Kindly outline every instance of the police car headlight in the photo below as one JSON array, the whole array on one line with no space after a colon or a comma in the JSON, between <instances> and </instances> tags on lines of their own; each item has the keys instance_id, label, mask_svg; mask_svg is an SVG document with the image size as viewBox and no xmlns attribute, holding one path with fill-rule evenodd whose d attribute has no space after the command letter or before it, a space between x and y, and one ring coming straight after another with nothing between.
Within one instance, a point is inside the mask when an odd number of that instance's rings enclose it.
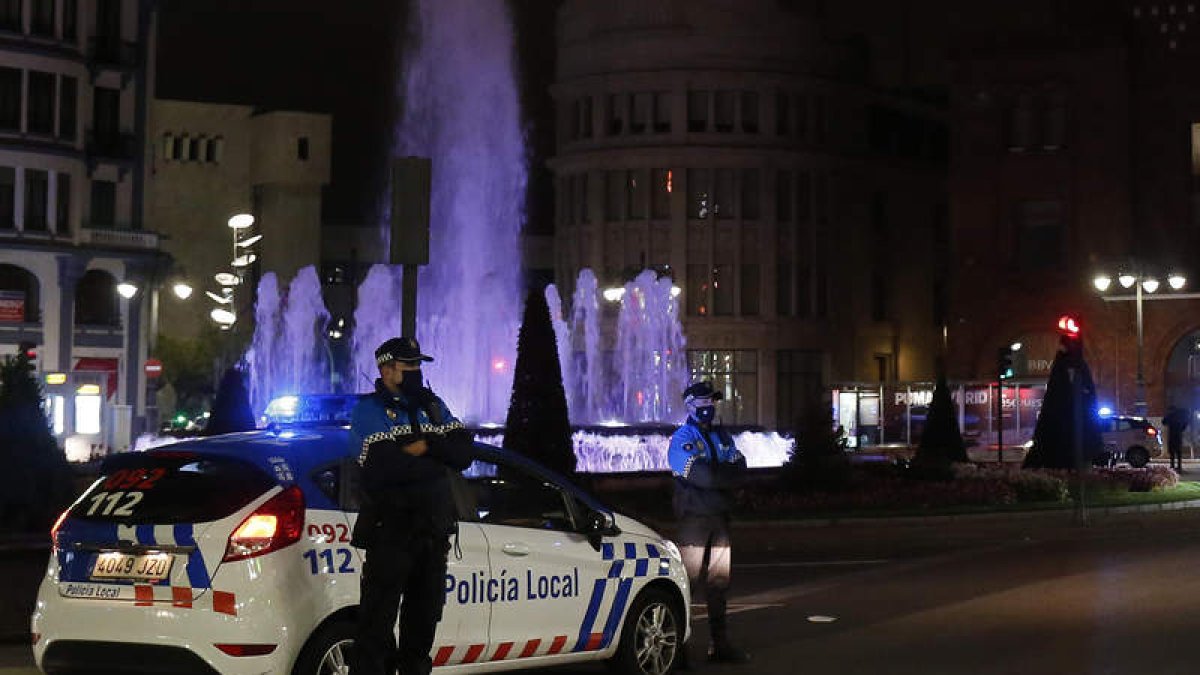
<instances>
[{"instance_id":1,"label":"police car headlight","mask_svg":"<svg viewBox=\"0 0 1200 675\"><path fill-rule=\"evenodd\" d=\"M680 551L674 542L665 539L661 541L661 545L671 559L682 562L682 557Z\"/></svg>"}]
</instances>

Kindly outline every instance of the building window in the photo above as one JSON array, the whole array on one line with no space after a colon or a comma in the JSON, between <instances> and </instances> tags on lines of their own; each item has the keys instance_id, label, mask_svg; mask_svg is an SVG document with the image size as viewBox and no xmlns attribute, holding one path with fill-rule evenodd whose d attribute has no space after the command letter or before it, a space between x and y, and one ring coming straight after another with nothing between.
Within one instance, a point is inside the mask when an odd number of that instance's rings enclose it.
<instances>
[{"instance_id":1,"label":"building window","mask_svg":"<svg viewBox=\"0 0 1200 675\"><path fill-rule=\"evenodd\" d=\"M19 32L23 32L22 11L23 0L0 0L0 30Z\"/></svg>"},{"instance_id":2,"label":"building window","mask_svg":"<svg viewBox=\"0 0 1200 675\"><path fill-rule=\"evenodd\" d=\"M777 305L776 310L779 316L789 317L794 315L793 302L793 278L794 266L790 263L790 254L780 249L777 258L776 294Z\"/></svg>"},{"instance_id":3,"label":"building window","mask_svg":"<svg viewBox=\"0 0 1200 675\"><path fill-rule=\"evenodd\" d=\"M732 316L735 310L734 303L735 294L734 281L734 266L730 264L718 264L713 268L712 275L713 299L713 316Z\"/></svg>"},{"instance_id":4,"label":"building window","mask_svg":"<svg viewBox=\"0 0 1200 675\"><path fill-rule=\"evenodd\" d=\"M803 95L799 95L794 99L795 121L794 133L806 141L810 140L809 119L809 109L810 101L808 97Z\"/></svg>"},{"instance_id":5,"label":"building window","mask_svg":"<svg viewBox=\"0 0 1200 675\"><path fill-rule=\"evenodd\" d=\"M34 71L28 71L28 87L29 95L27 111L27 131L31 133L44 134L54 134L54 89L55 83L53 74Z\"/></svg>"},{"instance_id":6,"label":"building window","mask_svg":"<svg viewBox=\"0 0 1200 675\"><path fill-rule=\"evenodd\" d=\"M741 217L745 220L758 220L760 216L760 192L759 169L746 169L741 172L741 202L740 209Z\"/></svg>"},{"instance_id":7,"label":"building window","mask_svg":"<svg viewBox=\"0 0 1200 675\"><path fill-rule=\"evenodd\" d=\"M119 302L116 290L117 281L110 273L101 270L93 269L87 271L77 283L75 297L75 325L120 326Z\"/></svg>"},{"instance_id":8,"label":"building window","mask_svg":"<svg viewBox=\"0 0 1200 675\"><path fill-rule=\"evenodd\" d=\"M688 352L688 363L692 381L706 380L711 382L714 389L723 394L723 400L717 403L717 412L721 423L732 425L751 425L758 423L757 377L757 352L753 350L695 350Z\"/></svg>"},{"instance_id":9,"label":"building window","mask_svg":"<svg viewBox=\"0 0 1200 675\"><path fill-rule=\"evenodd\" d=\"M625 94L610 94L607 101L606 118L606 131L609 136L619 135L624 132L624 120L626 112L625 106L626 98Z\"/></svg>"},{"instance_id":10,"label":"building window","mask_svg":"<svg viewBox=\"0 0 1200 675\"><path fill-rule=\"evenodd\" d=\"M651 123L652 107L652 94L648 92L638 92L631 95L632 105L630 124L630 132L634 134L639 134L646 133Z\"/></svg>"},{"instance_id":11,"label":"building window","mask_svg":"<svg viewBox=\"0 0 1200 675\"><path fill-rule=\"evenodd\" d=\"M728 133L734 131L735 109L737 97L736 92L722 90L716 92L714 102L715 122L714 127L717 132Z\"/></svg>"},{"instance_id":12,"label":"building window","mask_svg":"<svg viewBox=\"0 0 1200 675\"><path fill-rule=\"evenodd\" d=\"M792 220L793 206L793 180L791 171L781 170L777 172L776 201L776 217L779 222L789 222Z\"/></svg>"},{"instance_id":13,"label":"building window","mask_svg":"<svg viewBox=\"0 0 1200 675\"><path fill-rule=\"evenodd\" d=\"M1062 149L1065 145L1067 107L1065 95L1061 92L1054 92L1049 95L1044 115L1042 146L1044 150L1051 151Z\"/></svg>"},{"instance_id":14,"label":"building window","mask_svg":"<svg viewBox=\"0 0 1200 675\"><path fill-rule=\"evenodd\" d=\"M687 169L688 206L687 217L694 219L704 219L709 216L710 206L710 190L711 172L707 169Z\"/></svg>"},{"instance_id":15,"label":"building window","mask_svg":"<svg viewBox=\"0 0 1200 675\"><path fill-rule=\"evenodd\" d=\"M782 429L795 430L796 424L807 409L818 404L823 391L823 356L821 352L797 350L782 350L777 353L777 426Z\"/></svg>"},{"instance_id":16,"label":"building window","mask_svg":"<svg viewBox=\"0 0 1200 675\"><path fill-rule=\"evenodd\" d=\"M782 136L786 136L791 133L790 116L791 112L789 104L790 103L788 93L781 91L777 91L775 95L776 113L776 135Z\"/></svg>"},{"instance_id":17,"label":"building window","mask_svg":"<svg viewBox=\"0 0 1200 675\"><path fill-rule=\"evenodd\" d=\"M55 37L55 0L32 0L31 30L31 34L46 37Z\"/></svg>"},{"instance_id":18,"label":"building window","mask_svg":"<svg viewBox=\"0 0 1200 675\"><path fill-rule=\"evenodd\" d=\"M186 142L186 136L174 136L171 140L170 158L176 161L182 161L184 156L184 146Z\"/></svg>"},{"instance_id":19,"label":"building window","mask_svg":"<svg viewBox=\"0 0 1200 675\"><path fill-rule=\"evenodd\" d=\"M671 97L669 92L656 92L654 95L654 133L669 133L671 130Z\"/></svg>"},{"instance_id":20,"label":"building window","mask_svg":"<svg viewBox=\"0 0 1200 675\"><path fill-rule=\"evenodd\" d=\"M705 132L708 128L709 114L709 92L705 91L689 91L687 103L688 125L688 132L693 133Z\"/></svg>"},{"instance_id":21,"label":"building window","mask_svg":"<svg viewBox=\"0 0 1200 675\"><path fill-rule=\"evenodd\" d=\"M736 217L736 212L734 196L734 171L730 169L715 169L714 204L713 209L718 219L728 219Z\"/></svg>"},{"instance_id":22,"label":"building window","mask_svg":"<svg viewBox=\"0 0 1200 675\"><path fill-rule=\"evenodd\" d=\"M223 144L223 140L221 137L207 139L205 153L205 161L213 163L219 163L221 159Z\"/></svg>"},{"instance_id":23,"label":"building window","mask_svg":"<svg viewBox=\"0 0 1200 675\"><path fill-rule=\"evenodd\" d=\"M190 161L200 161L200 147L203 140L202 138L188 138L187 155L187 159Z\"/></svg>"},{"instance_id":24,"label":"building window","mask_svg":"<svg viewBox=\"0 0 1200 675\"><path fill-rule=\"evenodd\" d=\"M71 178L70 174L64 173L57 173L56 200L56 232L61 235L71 232L70 221L71 191Z\"/></svg>"},{"instance_id":25,"label":"building window","mask_svg":"<svg viewBox=\"0 0 1200 675\"><path fill-rule=\"evenodd\" d=\"M0 167L0 229L11 230L15 228L15 189L16 169L12 167Z\"/></svg>"},{"instance_id":26,"label":"building window","mask_svg":"<svg viewBox=\"0 0 1200 675\"><path fill-rule=\"evenodd\" d=\"M646 200L647 192L645 181L645 170L630 170L627 175L626 203L627 207L627 218L633 220L641 220L646 218Z\"/></svg>"},{"instance_id":27,"label":"building window","mask_svg":"<svg viewBox=\"0 0 1200 675\"><path fill-rule=\"evenodd\" d=\"M876 379L880 382L887 382L891 380L890 371L890 356L885 354L876 354L874 358L876 369Z\"/></svg>"},{"instance_id":28,"label":"building window","mask_svg":"<svg viewBox=\"0 0 1200 675\"><path fill-rule=\"evenodd\" d=\"M302 136L297 139L297 156L300 161L307 161L309 158L309 138L305 136Z\"/></svg>"},{"instance_id":29,"label":"building window","mask_svg":"<svg viewBox=\"0 0 1200 675\"><path fill-rule=\"evenodd\" d=\"M75 77L61 76L60 84L58 136L63 139L74 140L77 134L77 81Z\"/></svg>"},{"instance_id":30,"label":"building window","mask_svg":"<svg viewBox=\"0 0 1200 675\"><path fill-rule=\"evenodd\" d=\"M573 182L575 191L574 208L576 209L577 217L573 222L590 223L588 200L588 173L585 172L576 176Z\"/></svg>"},{"instance_id":31,"label":"building window","mask_svg":"<svg viewBox=\"0 0 1200 675\"><path fill-rule=\"evenodd\" d=\"M671 170L665 169L652 169L652 190L651 197L652 201L651 210L652 218L661 220L670 219L670 200L672 188L672 180L673 176Z\"/></svg>"},{"instance_id":32,"label":"building window","mask_svg":"<svg viewBox=\"0 0 1200 675\"><path fill-rule=\"evenodd\" d=\"M101 181L97 180L92 182L91 189L91 225L95 227L110 228L115 225L116 217L116 183L109 181Z\"/></svg>"},{"instance_id":33,"label":"building window","mask_svg":"<svg viewBox=\"0 0 1200 675\"><path fill-rule=\"evenodd\" d=\"M49 176L46 170L24 169L25 188L24 211L24 230L44 232L48 230L48 188Z\"/></svg>"},{"instance_id":34,"label":"building window","mask_svg":"<svg viewBox=\"0 0 1200 675\"><path fill-rule=\"evenodd\" d=\"M740 267L740 315L745 316L758 316L760 312L760 297L761 293L760 266L756 263L743 263Z\"/></svg>"},{"instance_id":35,"label":"building window","mask_svg":"<svg viewBox=\"0 0 1200 675\"><path fill-rule=\"evenodd\" d=\"M1017 208L1016 247L1018 268L1025 270L1045 269L1058 265L1062 260L1063 221L1062 202L1055 200L1021 202Z\"/></svg>"},{"instance_id":36,"label":"building window","mask_svg":"<svg viewBox=\"0 0 1200 675\"><path fill-rule=\"evenodd\" d=\"M606 171L605 176L605 221L610 222L620 221L622 214L622 199L624 190L625 171Z\"/></svg>"},{"instance_id":37,"label":"building window","mask_svg":"<svg viewBox=\"0 0 1200 675\"><path fill-rule=\"evenodd\" d=\"M62 38L65 42L74 43L78 42L78 5L77 0L63 0L63 33Z\"/></svg>"},{"instance_id":38,"label":"building window","mask_svg":"<svg viewBox=\"0 0 1200 675\"><path fill-rule=\"evenodd\" d=\"M17 69L0 67L0 129L19 131L20 127L20 118L22 83L22 72Z\"/></svg>"},{"instance_id":39,"label":"building window","mask_svg":"<svg viewBox=\"0 0 1200 675\"><path fill-rule=\"evenodd\" d=\"M120 94L119 90L101 87L95 87L93 91L93 131L97 138L104 141L111 142L116 138L120 127Z\"/></svg>"},{"instance_id":40,"label":"building window","mask_svg":"<svg viewBox=\"0 0 1200 675\"><path fill-rule=\"evenodd\" d=\"M798 221L802 223L808 223L812 221L813 183L812 175L807 172L803 171L798 173L797 198L796 212Z\"/></svg>"},{"instance_id":41,"label":"building window","mask_svg":"<svg viewBox=\"0 0 1200 675\"><path fill-rule=\"evenodd\" d=\"M692 316L709 316L709 302L708 298L711 282L711 268L704 264L688 264L687 269L687 302L688 314Z\"/></svg>"},{"instance_id":42,"label":"building window","mask_svg":"<svg viewBox=\"0 0 1200 675\"><path fill-rule=\"evenodd\" d=\"M759 133L759 102L758 93L744 90L741 94L741 116L742 132L754 134Z\"/></svg>"}]
</instances>

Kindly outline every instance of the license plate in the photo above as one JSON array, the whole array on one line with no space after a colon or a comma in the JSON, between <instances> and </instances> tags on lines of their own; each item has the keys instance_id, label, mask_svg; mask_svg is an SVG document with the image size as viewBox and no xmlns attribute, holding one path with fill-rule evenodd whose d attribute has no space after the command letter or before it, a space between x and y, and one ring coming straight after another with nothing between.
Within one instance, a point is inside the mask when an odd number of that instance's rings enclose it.
<instances>
[{"instance_id":1,"label":"license plate","mask_svg":"<svg viewBox=\"0 0 1200 675\"><path fill-rule=\"evenodd\" d=\"M91 579L125 579L147 581L160 581L168 576L174 557L168 553L154 553L134 554L115 552L102 552L98 556L91 574Z\"/></svg>"}]
</instances>

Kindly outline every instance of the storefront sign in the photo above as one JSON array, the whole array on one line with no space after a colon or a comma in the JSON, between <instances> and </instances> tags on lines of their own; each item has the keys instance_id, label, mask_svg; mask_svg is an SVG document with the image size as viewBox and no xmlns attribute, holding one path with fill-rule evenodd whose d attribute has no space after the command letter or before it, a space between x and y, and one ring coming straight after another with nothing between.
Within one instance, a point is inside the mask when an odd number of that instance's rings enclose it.
<instances>
[{"instance_id":1,"label":"storefront sign","mask_svg":"<svg viewBox=\"0 0 1200 675\"><path fill-rule=\"evenodd\" d=\"M13 323L21 323L25 321L25 294L20 291L0 291L0 322Z\"/></svg>"}]
</instances>

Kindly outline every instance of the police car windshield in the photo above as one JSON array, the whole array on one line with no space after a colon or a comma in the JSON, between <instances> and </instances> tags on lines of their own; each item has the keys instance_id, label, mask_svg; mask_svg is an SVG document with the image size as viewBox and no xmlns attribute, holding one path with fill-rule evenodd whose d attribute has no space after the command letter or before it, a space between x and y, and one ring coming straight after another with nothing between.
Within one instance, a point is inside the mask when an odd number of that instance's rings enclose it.
<instances>
[{"instance_id":1,"label":"police car windshield","mask_svg":"<svg viewBox=\"0 0 1200 675\"><path fill-rule=\"evenodd\" d=\"M168 524L212 521L228 516L276 485L271 477L250 463L235 458L186 452L165 452L161 453L132 453L114 456L105 462L100 476L71 509L71 518L137 524Z\"/></svg>"}]
</instances>

